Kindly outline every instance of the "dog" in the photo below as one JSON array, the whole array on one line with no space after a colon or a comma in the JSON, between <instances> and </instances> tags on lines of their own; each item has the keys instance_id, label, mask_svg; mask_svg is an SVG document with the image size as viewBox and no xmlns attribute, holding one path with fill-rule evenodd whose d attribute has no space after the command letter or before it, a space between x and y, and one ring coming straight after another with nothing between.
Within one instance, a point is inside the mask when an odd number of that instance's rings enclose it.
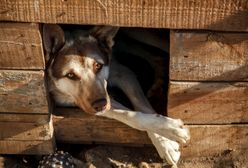
<instances>
[{"instance_id":1,"label":"dog","mask_svg":"<svg viewBox=\"0 0 248 168\"><path fill-rule=\"evenodd\" d=\"M184 127L183 122L179 119L174 119L157 114L150 104L143 92L134 74L131 70L117 62L112 54L112 50L114 43L114 38L118 31L119 27L105 26L96 26L89 30L76 30L64 31L59 25L53 24L45 24L43 27L43 38L45 53L46 53L48 82L49 91L58 105L67 106L78 106L83 111L92 115L96 115L115 119L141 131L146 131L162 159L166 159L169 164L176 166L180 156L179 143L186 143L190 137L188 129ZM111 98L107 90L107 85L115 86L121 89L129 99L135 110L131 110Z\"/></svg>"}]
</instances>

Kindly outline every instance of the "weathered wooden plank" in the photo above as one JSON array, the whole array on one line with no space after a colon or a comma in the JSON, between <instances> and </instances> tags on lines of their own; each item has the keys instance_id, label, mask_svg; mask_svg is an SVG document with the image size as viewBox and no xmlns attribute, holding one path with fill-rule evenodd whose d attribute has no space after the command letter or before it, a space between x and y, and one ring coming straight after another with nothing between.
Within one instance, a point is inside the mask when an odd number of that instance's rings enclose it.
<instances>
[{"instance_id":1,"label":"weathered wooden plank","mask_svg":"<svg viewBox=\"0 0 248 168\"><path fill-rule=\"evenodd\" d=\"M0 140L11 141L31 141L35 140L39 141L43 141L52 139L53 135L53 127L52 122L50 122L43 124L30 123L12 122L0 122Z\"/></svg>"},{"instance_id":2,"label":"weathered wooden plank","mask_svg":"<svg viewBox=\"0 0 248 168\"><path fill-rule=\"evenodd\" d=\"M173 80L201 81L248 81L248 33L232 33L210 32L203 32L181 31L171 31L170 38L170 79Z\"/></svg>"},{"instance_id":3,"label":"weathered wooden plank","mask_svg":"<svg viewBox=\"0 0 248 168\"><path fill-rule=\"evenodd\" d=\"M194 126L192 125L188 128L190 128L191 135L191 139L189 144L183 146L182 151L182 156L185 158L193 158L197 156L201 157L220 154L230 151L238 151L247 150L248 148L248 125L196 125Z\"/></svg>"},{"instance_id":4,"label":"weathered wooden plank","mask_svg":"<svg viewBox=\"0 0 248 168\"><path fill-rule=\"evenodd\" d=\"M100 0L102 1L82 0L67 1L55 0L51 1L47 0L40 0L36 1L30 0L15 0L9 1L1 0L0 20L11 21L34 22L59 23L88 24L102 24L124 26L146 27L163 28L190 29L208 29L228 31L248 31L248 15L247 11L248 5L248 1L238 0L235 1L231 0L190 0L182 1L166 0L162 1L154 0L130 0L126 1L118 0Z\"/></svg>"},{"instance_id":5,"label":"weathered wooden plank","mask_svg":"<svg viewBox=\"0 0 248 168\"><path fill-rule=\"evenodd\" d=\"M42 45L42 41L40 33L38 24L30 23L17 23L1 22L0 25L0 69L45 69L43 50Z\"/></svg>"},{"instance_id":6,"label":"weathered wooden plank","mask_svg":"<svg viewBox=\"0 0 248 168\"><path fill-rule=\"evenodd\" d=\"M37 114L33 113L29 114L16 113L0 113L0 122L14 122L31 123L36 123L40 124L47 123L50 119L50 115L48 114Z\"/></svg>"},{"instance_id":7,"label":"weathered wooden plank","mask_svg":"<svg viewBox=\"0 0 248 168\"><path fill-rule=\"evenodd\" d=\"M86 115L77 109L56 109L56 115L53 116L55 133L56 139L59 141L75 143L95 142L100 143L111 143L136 144L140 145L145 144L151 144L151 143L145 132L137 131L131 128L116 121L99 117ZM188 125L191 133L191 139L189 143L182 146L182 154L184 158L211 156L222 153L226 151L231 150L240 151L248 149L248 124L236 125Z\"/></svg>"},{"instance_id":8,"label":"weathered wooden plank","mask_svg":"<svg viewBox=\"0 0 248 168\"><path fill-rule=\"evenodd\" d=\"M14 112L15 113L49 113L49 109L46 89L44 79L44 71L26 71L4 70L0 70L0 112L10 113Z\"/></svg>"},{"instance_id":9,"label":"weathered wooden plank","mask_svg":"<svg viewBox=\"0 0 248 168\"><path fill-rule=\"evenodd\" d=\"M55 135L56 139L60 141L73 143L96 142L104 142L119 143L119 144L123 143L128 144L132 143L137 144L149 144L150 142L145 132L141 132L133 129L117 121L108 119L106 118L91 116L84 113L79 109L74 109L56 109L56 115L53 116Z\"/></svg>"},{"instance_id":10,"label":"weathered wooden plank","mask_svg":"<svg viewBox=\"0 0 248 168\"><path fill-rule=\"evenodd\" d=\"M170 82L169 92L168 99L168 116L176 118L181 118L185 123L196 124L207 124L238 123L248 123L248 82L236 82L230 83L224 82L220 83L208 82Z\"/></svg>"},{"instance_id":11,"label":"weathered wooden plank","mask_svg":"<svg viewBox=\"0 0 248 168\"><path fill-rule=\"evenodd\" d=\"M33 154L37 155L50 154L54 152L55 150L55 142L52 138L51 140L41 141L36 140L34 141L20 141L16 140L14 141L4 140L0 140L0 154Z\"/></svg>"},{"instance_id":12,"label":"weathered wooden plank","mask_svg":"<svg viewBox=\"0 0 248 168\"><path fill-rule=\"evenodd\" d=\"M55 148L54 133L52 121L51 119L50 121L44 124L27 123L15 122L0 122L0 154L47 154L53 152Z\"/></svg>"}]
</instances>

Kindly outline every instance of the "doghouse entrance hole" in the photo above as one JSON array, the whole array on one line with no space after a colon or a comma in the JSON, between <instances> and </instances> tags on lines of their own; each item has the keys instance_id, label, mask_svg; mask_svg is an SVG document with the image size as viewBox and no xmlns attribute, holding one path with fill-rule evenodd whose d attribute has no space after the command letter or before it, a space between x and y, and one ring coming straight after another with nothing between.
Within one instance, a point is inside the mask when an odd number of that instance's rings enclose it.
<instances>
[{"instance_id":1,"label":"doghouse entrance hole","mask_svg":"<svg viewBox=\"0 0 248 168\"><path fill-rule=\"evenodd\" d=\"M167 99L168 82L169 66L169 56L168 52L169 44L169 30L165 29L141 28L129 28L121 27L117 34L115 38L115 44L113 48L113 56L122 64L127 67L135 73L138 80L142 88L148 99L154 108L158 113L166 115ZM108 88L113 97L118 101L127 107L132 108L132 106L130 102L120 89L116 88ZM61 25L63 29L68 31L77 29L78 30L82 29L87 30L91 29L94 26L72 25Z\"/></svg>"}]
</instances>

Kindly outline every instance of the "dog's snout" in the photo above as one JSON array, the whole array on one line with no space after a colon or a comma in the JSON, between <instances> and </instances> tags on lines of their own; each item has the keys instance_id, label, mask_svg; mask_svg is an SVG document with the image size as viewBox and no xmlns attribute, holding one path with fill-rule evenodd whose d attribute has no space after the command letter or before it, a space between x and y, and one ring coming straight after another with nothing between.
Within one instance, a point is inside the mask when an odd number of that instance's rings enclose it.
<instances>
[{"instance_id":1,"label":"dog's snout","mask_svg":"<svg viewBox=\"0 0 248 168\"><path fill-rule=\"evenodd\" d=\"M92 103L92 107L98 112L100 111L104 111L106 109L107 105L107 101L104 97L103 99L99 99L95 101Z\"/></svg>"}]
</instances>

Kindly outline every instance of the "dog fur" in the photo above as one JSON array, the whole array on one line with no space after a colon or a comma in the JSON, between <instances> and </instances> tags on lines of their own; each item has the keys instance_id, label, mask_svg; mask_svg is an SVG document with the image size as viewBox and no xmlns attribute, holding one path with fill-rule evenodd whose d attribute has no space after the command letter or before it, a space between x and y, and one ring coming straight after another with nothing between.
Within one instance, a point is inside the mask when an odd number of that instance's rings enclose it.
<instances>
[{"instance_id":1,"label":"dog fur","mask_svg":"<svg viewBox=\"0 0 248 168\"><path fill-rule=\"evenodd\" d=\"M45 24L43 28L43 36L44 46L46 53L49 86L49 90L53 96L57 104L65 106L78 106L85 112L93 115L97 115L115 119L139 130L146 131L151 139L159 154L162 159L166 159L168 163L175 166L180 158L179 143L185 143L189 138L189 130L183 126L183 122L177 119L173 119L157 114L146 98L134 74L126 67L118 63L112 56L112 48L114 44L113 39L118 31L118 27L104 26L97 26L92 29L86 31L82 30L78 30L64 31L60 26L53 24ZM127 96L134 107L135 111L130 110L111 98L107 90L107 85L115 86L121 89Z\"/></svg>"}]
</instances>

